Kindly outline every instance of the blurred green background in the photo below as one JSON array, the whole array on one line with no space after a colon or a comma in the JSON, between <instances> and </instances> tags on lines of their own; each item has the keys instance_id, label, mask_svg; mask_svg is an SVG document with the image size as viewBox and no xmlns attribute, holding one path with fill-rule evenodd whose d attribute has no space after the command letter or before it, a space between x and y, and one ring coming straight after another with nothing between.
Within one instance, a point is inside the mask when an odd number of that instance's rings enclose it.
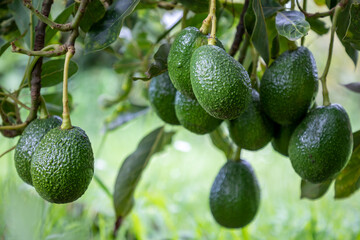
<instances>
[{"instance_id":1,"label":"blurred green background","mask_svg":"<svg viewBox=\"0 0 360 240\"><path fill-rule=\"evenodd\" d=\"M135 195L136 203L134 209L124 222L116 239L360 239L360 194L356 193L346 200L334 200L333 186L321 200L312 201L300 199L300 179L293 170L289 160L272 150L271 144L257 152L242 151L242 158L248 160L254 168L261 187L261 204L257 217L247 228L240 230L229 230L219 227L213 219L209 210L208 197L212 183L220 168L226 161L223 155L212 145L208 136L197 136L179 127L167 126L165 129L177 131L172 143L165 151L154 156L144 174ZM23 183L16 173L12 152L0 159L0 239L110 239L114 225L115 217L111 199L97 183L93 180L84 196L74 203L63 205L50 204L41 199L33 188ZM70 80L69 91L73 97L72 123L84 129L90 138L95 154L95 173L112 192L118 170L122 162L136 147L141 138L155 128L163 124L152 111L104 135L103 127L105 119L112 113L113 109L103 109L98 102L105 96L114 96L119 91L121 84L125 79L125 75L116 73L112 68L114 58L97 54L85 55L79 50L75 60L79 65L79 72ZM349 114L354 132L360 129L360 95L349 91L340 85L360 80L360 69L355 67L336 38L333 59L328 79L331 102L342 104ZM0 84L10 90L15 90L20 83L27 60L25 56L13 54L8 49L0 59ZM305 44L313 53L317 62L319 73L322 73L327 57L329 34L320 37L310 32ZM230 21L231 29L221 34L220 38L229 49L237 21ZM0 136L0 153L14 146L19 138L9 139ZM155 33L163 31L164 24L160 24L160 18L165 12L158 10L152 17ZM25 102L29 103L30 92L26 89L21 93ZM320 91L317 98L317 104L323 103ZM174 18L179 15L176 11L167 17ZM146 83L138 81L134 84L140 87ZM136 30L141 32L145 25Z\"/></svg>"}]
</instances>

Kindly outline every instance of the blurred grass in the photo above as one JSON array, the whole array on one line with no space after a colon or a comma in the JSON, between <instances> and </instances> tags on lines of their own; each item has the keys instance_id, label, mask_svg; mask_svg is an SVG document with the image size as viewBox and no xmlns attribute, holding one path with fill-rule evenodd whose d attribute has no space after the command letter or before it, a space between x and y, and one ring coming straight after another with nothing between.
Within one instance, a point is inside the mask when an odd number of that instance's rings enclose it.
<instances>
[{"instance_id":1,"label":"blurred grass","mask_svg":"<svg viewBox=\"0 0 360 240\"><path fill-rule=\"evenodd\" d=\"M360 196L359 192L344 200L333 200L333 188L321 199L316 201L300 200L300 179L294 172L288 159L273 151L270 145L256 153L244 151L242 156L252 164L258 177L262 191L261 205L257 216L253 223L243 230L227 230L218 226L211 216L208 204L208 194L213 181L219 169L225 162L224 156L212 146L207 136L197 136L177 127L166 127L178 131L172 144L166 151L155 156L145 172L135 195L136 203L132 212L124 222L116 239L293 239L360 239ZM93 180L86 194L74 203L66 205L56 205L45 202L37 194L33 188L21 182L14 167L13 152L0 159L0 239L110 239L114 221L112 201ZM151 112L118 129L107 134L105 144L99 149L103 136L102 129L104 120L112 111L100 109L98 102L99 97L104 94L109 95L115 94L121 79L109 68L101 68L86 69L82 68L70 83L70 91L73 96L75 107L72 116L72 123L84 129L90 137L96 157L96 173L112 192L117 172L124 158L135 149L138 142L143 136L163 123ZM339 85L360 80L360 69L355 69L337 40L328 81L331 100L343 105L349 113L354 132L360 129L359 94L352 93ZM5 84L10 88L16 88L22 73L19 68L14 72L6 72L8 64L13 64L22 58L8 52L0 60L0 71L4 73L1 84ZM327 48L328 35L320 38L311 34L306 44L313 52L321 74L325 64ZM6 139L0 135L0 153L16 144L17 139ZM316 101L321 104L321 87ZM27 96L26 89L23 94Z\"/></svg>"}]
</instances>

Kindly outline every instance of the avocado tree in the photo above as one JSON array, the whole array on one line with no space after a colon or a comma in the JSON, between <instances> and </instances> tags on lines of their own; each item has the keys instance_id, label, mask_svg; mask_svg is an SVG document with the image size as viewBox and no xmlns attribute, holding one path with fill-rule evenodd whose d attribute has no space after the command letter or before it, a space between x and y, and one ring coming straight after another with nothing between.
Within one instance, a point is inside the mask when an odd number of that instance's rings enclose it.
<instances>
[{"instance_id":1,"label":"avocado tree","mask_svg":"<svg viewBox=\"0 0 360 240\"><path fill-rule=\"evenodd\" d=\"M113 62L108 63L123 77L121 92L100 102L104 108L112 109L113 113L108 117L105 128L109 131L143 115L151 108L165 123L140 140L136 150L123 161L117 176L112 196L116 218L114 222L114 236L135 203L134 193L142 175L154 154L164 150L176 132L165 130L165 124L178 125L196 134L210 136L214 146L223 152L227 161L221 169L213 184L210 195L210 210L216 221L226 228L241 228L250 223L258 212L261 190L250 164L241 158L241 151L258 151L271 142L274 150L289 158L294 169L301 178L301 197L315 200L323 196L334 181L335 198L347 198L360 187L360 132L352 129L346 110L340 105L332 102L327 86L327 79L333 55L334 39L338 38L348 56L356 67L360 45L360 2L356 0L320 1L276 0L215 1L201 0L156 1L144 0L93 0L59 1L54 4L53 0L5 0L0 3L0 56L6 51L28 56L28 64L22 69L24 78L14 92L0 85L0 133L8 139L20 136L18 145L1 153L1 157L15 149L14 162L20 178L28 184L33 185L41 197L50 202L65 203L75 201L85 192L92 177L106 192L110 192L95 173L93 152L87 135L81 128L72 126L70 118L72 107L71 94L67 91L68 79L78 71L77 62L70 59L78 54L82 58L90 58L96 52L97 56L110 55ZM325 68L318 71L314 56L305 45L309 32L319 35L329 34L328 51L322 54L326 62ZM129 96L134 90L139 94L146 93L148 101L146 106L135 103ZM162 19L169 13L183 13L174 23L169 24ZM354 82L344 86L350 91L360 93L360 82ZM314 102L321 85L323 103ZM133 81L145 81L140 90L134 88ZM129 30L130 37L119 37L123 29ZM55 92L43 94L40 89L51 87ZM157 16L157 22L146 21L149 16ZM30 98L31 106L25 104L25 98Z\"/></svg>"}]
</instances>

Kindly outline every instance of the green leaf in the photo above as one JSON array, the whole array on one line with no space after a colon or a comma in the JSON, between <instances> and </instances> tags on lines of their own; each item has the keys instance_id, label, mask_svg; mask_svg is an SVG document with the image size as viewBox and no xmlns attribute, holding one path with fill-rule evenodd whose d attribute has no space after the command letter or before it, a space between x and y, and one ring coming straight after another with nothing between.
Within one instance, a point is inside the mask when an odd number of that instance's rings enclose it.
<instances>
[{"instance_id":1,"label":"green leaf","mask_svg":"<svg viewBox=\"0 0 360 240\"><path fill-rule=\"evenodd\" d=\"M65 23L69 18L74 10L74 4L72 4L66 8L55 18L54 22L61 24ZM48 26L46 27L45 40L45 46L47 45L56 34L58 31L55 29L53 29Z\"/></svg>"},{"instance_id":2,"label":"green leaf","mask_svg":"<svg viewBox=\"0 0 360 240\"><path fill-rule=\"evenodd\" d=\"M89 31L91 26L95 23L102 19L104 17L106 10L104 6L100 0L92 0L88 5L85 12L83 17L80 22L80 26L81 28L84 32L88 32Z\"/></svg>"},{"instance_id":3,"label":"green leaf","mask_svg":"<svg viewBox=\"0 0 360 240\"><path fill-rule=\"evenodd\" d=\"M220 126L220 127L219 127L209 134L211 140L214 146L216 147L224 153L227 159L231 159L233 154L233 145L231 141L228 137Z\"/></svg>"},{"instance_id":4,"label":"green leaf","mask_svg":"<svg viewBox=\"0 0 360 240\"><path fill-rule=\"evenodd\" d=\"M354 83L344 84L343 86L352 91L358 93L360 93L360 82L352 82Z\"/></svg>"},{"instance_id":5,"label":"green leaf","mask_svg":"<svg viewBox=\"0 0 360 240\"><path fill-rule=\"evenodd\" d=\"M11 44L10 40L9 42L1 43L0 46L0 57L2 55Z\"/></svg>"},{"instance_id":6,"label":"green leaf","mask_svg":"<svg viewBox=\"0 0 360 240\"><path fill-rule=\"evenodd\" d=\"M340 173L337 177L335 183L335 197L336 199L345 198L349 196L359 189L360 185L360 146L359 142L356 143L358 143L354 148L352 155L349 162L345 168Z\"/></svg>"},{"instance_id":7,"label":"green leaf","mask_svg":"<svg viewBox=\"0 0 360 240\"><path fill-rule=\"evenodd\" d=\"M43 64L42 68L41 79L42 77L41 83L42 87L48 87L56 85L62 82L63 81L63 77L64 59L55 59L57 60L52 60L48 61ZM73 61L70 61L69 68L68 76L69 78L77 72L78 68L77 64Z\"/></svg>"},{"instance_id":8,"label":"green leaf","mask_svg":"<svg viewBox=\"0 0 360 240\"><path fill-rule=\"evenodd\" d=\"M140 0L122 0L118 1L109 7L104 16L101 20L93 25L90 29L85 38L85 51L88 53L100 50L105 48L118 39L124 20L127 16L131 14Z\"/></svg>"},{"instance_id":9,"label":"green leaf","mask_svg":"<svg viewBox=\"0 0 360 240\"><path fill-rule=\"evenodd\" d=\"M347 42L351 43L353 48L360 50L360 3L353 3L352 5L351 3L350 14L350 23L343 39L346 43Z\"/></svg>"},{"instance_id":10,"label":"green leaf","mask_svg":"<svg viewBox=\"0 0 360 240\"><path fill-rule=\"evenodd\" d=\"M306 18L306 20L310 25L311 30L312 30L319 35L323 35L327 33L328 33L329 29L326 25L325 22L319 19L315 18Z\"/></svg>"},{"instance_id":11,"label":"green leaf","mask_svg":"<svg viewBox=\"0 0 360 240\"><path fill-rule=\"evenodd\" d=\"M134 197L134 193L144 170L148 164L152 156L156 153L163 150L166 145L170 144L173 136L176 132L164 132L164 126L156 129L143 138L138 145L136 150L125 159L118 173L115 185L114 196L113 200L115 211L117 217L125 217L130 211L133 205Z\"/></svg>"},{"instance_id":12,"label":"green leaf","mask_svg":"<svg viewBox=\"0 0 360 240\"><path fill-rule=\"evenodd\" d=\"M360 130L358 131L353 133L353 151L354 151L356 147L360 145Z\"/></svg>"},{"instance_id":13,"label":"green leaf","mask_svg":"<svg viewBox=\"0 0 360 240\"><path fill-rule=\"evenodd\" d=\"M154 58L155 62L151 64L146 74L149 79L167 71L167 60L171 45L167 43L162 45L161 45L158 50L154 55Z\"/></svg>"},{"instance_id":14,"label":"green leaf","mask_svg":"<svg viewBox=\"0 0 360 240\"><path fill-rule=\"evenodd\" d=\"M123 103L123 104L119 106L116 110L114 114L107 119L107 123L105 124L104 131L110 131L115 129L134 119L147 113L149 109L148 107L144 106L138 106L133 104Z\"/></svg>"},{"instance_id":15,"label":"green leaf","mask_svg":"<svg viewBox=\"0 0 360 240\"><path fill-rule=\"evenodd\" d=\"M287 38L291 41L294 41L303 37L307 35L307 34L310 29L310 25L305 19L305 18L304 14L298 11L287 11L283 12L278 12L276 16L276 27L278 31L279 34Z\"/></svg>"},{"instance_id":16,"label":"green leaf","mask_svg":"<svg viewBox=\"0 0 360 240\"><path fill-rule=\"evenodd\" d=\"M351 43L344 41L343 39L347 31L348 27L350 23L350 11L351 3L356 2L355 0L349 0L344 9L340 12L338 16L337 23L336 33L342 44L345 48L345 50L347 54L352 60L355 66L356 66L358 59L358 51L353 47Z\"/></svg>"},{"instance_id":17,"label":"green leaf","mask_svg":"<svg viewBox=\"0 0 360 240\"><path fill-rule=\"evenodd\" d=\"M330 186L332 182L332 180L324 181L326 182L314 184L302 179L301 182L301 198L305 198L313 200L320 198L326 193Z\"/></svg>"},{"instance_id":18,"label":"green leaf","mask_svg":"<svg viewBox=\"0 0 360 240\"><path fill-rule=\"evenodd\" d=\"M62 106L63 108L62 101L62 92L54 92L56 93L42 94L42 95L45 100L46 104L46 106L50 114L51 115L55 115L62 116ZM68 97L70 112L73 110L73 100L72 95L68 93Z\"/></svg>"},{"instance_id":19,"label":"green leaf","mask_svg":"<svg viewBox=\"0 0 360 240\"><path fill-rule=\"evenodd\" d=\"M261 0L261 3L262 5L265 18L267 18L272 17L275 13L284 9L284 7L275 0Z\"/></svg>"},{"instance_id":20,"label":"green leaf","mask_svg":"<svg viewBox=\"0 0 360 240\"><path fill-rule=\"evenodd\" d=\"M268 41L268 34L267 32L265 18L261 3L261 0L250 0L249 7L245 16L245 24L247 32L251 35L251 40L254 46L266 63L269 64L270 56L269 46Z\"/></svg>"},{"instance_id":21,"label":"green leaf","mask_svg":"<svg viewBox=\"0 0 360 240\"><path fill-rule=\"evenodd\" d=\"M30 16L29 12L31 12L23 5L23 1L18 0L16 1L12 1L8 6L9 9L13 15L17 26L21 34L23 34L26 32L25 36L26 42L28 45L30 41L29 32Z\"/></svg>"}]
</instances>

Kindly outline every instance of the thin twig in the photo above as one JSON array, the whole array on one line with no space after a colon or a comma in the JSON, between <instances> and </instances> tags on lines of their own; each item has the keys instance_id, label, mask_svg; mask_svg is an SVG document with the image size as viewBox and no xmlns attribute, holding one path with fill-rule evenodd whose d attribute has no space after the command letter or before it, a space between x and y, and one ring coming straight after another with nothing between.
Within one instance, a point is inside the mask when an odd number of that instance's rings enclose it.
<instances>
[{"instance_id":1,"label":"thin twig","mask_svg":"<svg viewBox=\"0 0 360 240\"><path fill-rule=\"evenodd\" d=\"M28 110L30 110L30 107L27 106L17 98L11 94L7 94L7 93L0 92L0 96L1 95L11 98L14 102L18 104L24 108Z\"/></svg>"},{"instance_id":2,"label":"thin twig","mask_svg":"<svg viewBox=\"0 0 360 240\"><path fill-rule=\"evenodd\" d=\"M230 49L229 54L229 55L234 56L237 52L243 39L243 36L245 32L244 17L249 5L249 0L245 0L245 2L241 13L239 22L237 26L237 30L235 35L234 40Z\"/></svg>"},{"instance_id":3,"label":"thin twig","mask_svg":"<svg viewBox=\"0 0 360 240\"><path fill-rule=\"evenodd\" d=\"M0 153L0 158L1 158L6 155L6 154L10 152L16 148L16 145L12 147L1 154Z\"/></svg>"},{"instance_id":4,"label":"thin twig","mask_svg":"<svg viewBox=\"0 0 360 240\"><path fill-rule=\"evenodd\" d=\"M329 10L325 12L321 12L311 13L306 12L300 5L299 1L297 0L296 1L297 5L300 11L308 18L321 18L329 16L334 14L335 8L336 7L334 7Z\"/></svg>"},{"instance_id":5,"label":"thin twig","mask_svg":"<svg viewBox=\"0 0 360 240\"><path fill-rule=\"evenodd\" d=\"M50 51L46 51L42 50L36 51L24 49L17 47L14 42L11 42L12 48L12 52L14 52L28 55L29 56L34 56L47 57L51 57L63 55L66 53L67 49L66 45L59 45L52 50Z\"/></svg>"}]
</instances>

